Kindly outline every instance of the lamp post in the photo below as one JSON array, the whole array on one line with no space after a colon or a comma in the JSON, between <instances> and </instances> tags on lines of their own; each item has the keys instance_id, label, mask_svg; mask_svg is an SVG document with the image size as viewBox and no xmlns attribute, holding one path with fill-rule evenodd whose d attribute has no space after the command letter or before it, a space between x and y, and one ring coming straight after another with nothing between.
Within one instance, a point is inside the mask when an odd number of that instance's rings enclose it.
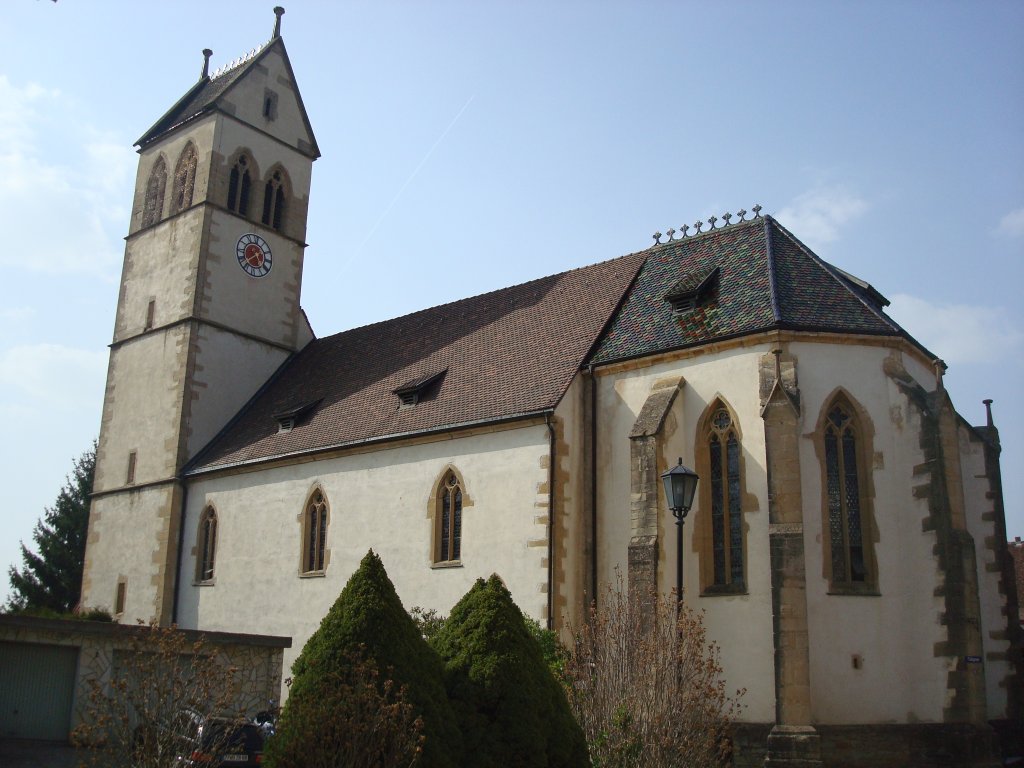
<instances>
[{"instance_id":1,"label":"lamp post","mask_svg":"<svg viewBox=\"0 0 1024 768\"><path fill-rule=\"evenodd\" d=\"M677 530L677 570L676 575L677 605L681 604L683 597L683 527L686 516L691 509L699 477L696 472L684 466L680 457L677 465L661 475L664 485L668 505L675 519Z\"/></svg>"}]
</instances>

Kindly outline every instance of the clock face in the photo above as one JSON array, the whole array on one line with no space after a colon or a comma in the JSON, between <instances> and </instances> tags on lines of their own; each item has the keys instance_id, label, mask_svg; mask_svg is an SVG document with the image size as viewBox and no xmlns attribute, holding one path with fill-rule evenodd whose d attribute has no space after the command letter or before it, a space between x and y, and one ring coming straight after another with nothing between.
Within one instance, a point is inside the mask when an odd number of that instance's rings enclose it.
<instances>
[{"instance_id":1,"label":"clock face","mask_svg":"<svg viewBox=\"0 0 1024 768\"><path fill-rule=\"evenodd\" d=\"M270 272L272 265L272 254L268 243L258 235L251 233L240 236L236 248L236 252L239 265L249 275L256 278L262 278Z\"/></svg>"}]
</instances>

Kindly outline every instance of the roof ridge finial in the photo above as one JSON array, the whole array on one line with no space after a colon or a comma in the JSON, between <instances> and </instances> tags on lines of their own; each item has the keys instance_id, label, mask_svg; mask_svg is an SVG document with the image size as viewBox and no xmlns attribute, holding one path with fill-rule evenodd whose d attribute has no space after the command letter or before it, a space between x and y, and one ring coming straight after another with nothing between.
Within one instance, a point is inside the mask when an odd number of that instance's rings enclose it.
<instances>
[{"instance_id":1,"label":"roof ridge finial","mask_svg":"<svg viewBox=\"0 0 1024 768\"><path fill-rule=\"evenodd\" d=\"M992 398L987 398L982 401L986 409L987 427L992 428L994 425L991 406L993 402Z\"/></svg>"},{"instance_id":2,"label":"roof ridge finial","mask_svg":"<svg viewBox=\"0 0 1024 768\"><path fill-rule=\"evenodd\" d=\"M272 40L280 37L281 33L281 17L285 14L285 9L280 6L276 6L273 10L276 18Z\"/></svg>"},{"instance_id":3,"label":"roof ridge finial","mask_svg":"<svg viewBox=\"0 0 1024 768\"><path fill-rule=\"evenodd\" d=\"M205 48L202 52L204 57L204 61L201 74L201 79L206 79L209 75L209 67L210 59L212 56L213 52L210 48Z\"/></svg>"}]
</instances>

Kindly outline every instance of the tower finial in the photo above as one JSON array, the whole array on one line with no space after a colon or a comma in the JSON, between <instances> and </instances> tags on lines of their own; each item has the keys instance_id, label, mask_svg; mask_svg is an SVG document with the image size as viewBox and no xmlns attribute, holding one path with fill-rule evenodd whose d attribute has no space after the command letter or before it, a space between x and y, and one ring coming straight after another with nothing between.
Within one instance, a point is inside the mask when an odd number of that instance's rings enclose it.
<instances>
[{"instance_id":1,"label":"tower finial","mask_svg":"<svg viewBox=\"0 0 1024 768\"><path fill-rule=\"evenodd\" d=\"M285 9L280 6L276 6L273 10L276 17L273 36L272 40L281 36L281 17L285 14Z\"/></svg>"},{"instance_id":2,"label":"tower finial","mask_svg":"<svg viewBox=\"0 0 1024 768\"><path fill-rule=\"evenodd\" d=\"M207 78L209 74L209 65L210 59L213 53L214 52L210 49L207 48L202 51L204 57L204 61L202 70L201 75L201 79Z\"/></svg>"},{"instance_id":3,"label":"tower finial","mask_svg":"<svg viewBox=\"0 0 1024 768\"><path fill-rule=\"evenodd\" d=\"M990 428L994 426L991 406L993 402L993 400L989 398L983 400L983 403L986 409L987 425Z\"/></svg>"}]
</instances>

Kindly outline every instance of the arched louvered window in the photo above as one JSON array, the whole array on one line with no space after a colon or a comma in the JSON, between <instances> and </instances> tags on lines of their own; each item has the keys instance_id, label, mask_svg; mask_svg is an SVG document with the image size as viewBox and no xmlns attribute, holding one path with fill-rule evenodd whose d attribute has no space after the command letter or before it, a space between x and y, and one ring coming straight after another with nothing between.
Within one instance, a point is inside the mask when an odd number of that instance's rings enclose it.
<instances>
[{"instance_id":1,"label":"arched louvered window","mask_svg":"<svg viewBox=\"0 0 1024 768\"><path fill-rule=\"evenodd\" d=\"M709 471L708 478L710 508L712 573L711 586L743 589L745 585L743 527L741 484L741 450L738 432L733 417L728 408L718 403L707 422L704 439Z\"/></svg>"},{"instance_id":2,"label":"arched louvered window","mask_svg":"<svg viewBox=\"0 0 1024 768\"><path fill-rule=\"evenodd\" d=\"M462 518L464 495L461 481L453 470L447 470L437 490L435 525L435 564L461 561Z\"/></svg>"},{"instance_id":3,"label":"arched louvered window","mask_svg":"<svg viewBox=\"0 0 1024 768\"><path fill-rule=\"evenodd\" d=\"M239 157L230 171L227 207L242 216L248 215L252 179L249 159L244 154Z\"/></svg>"},{"instance_id":4,"label":"arched louvered window","mask_svg":"<svg viewBox=\"0 0 1024 768\"><path fill-rule=\"evenodd\" d=\"M325 570L327 556L326 541L329 518L329 510L326 497L322 489L318 487L311 494L306 504L303 516L303 543L301 573L306 574L319 574Z\"/></svg>"},{"instance_id":5,"label":"arched louvered window","mask_svg":"<svg viewBox=\"0 0 1024 768\"><path fill-rule=\"evenodd\" d=\"M146 188L141 226L145 227L152 226L162 219L164 198L167 180L167 167L164 159L161 155L151 169Z\"/></svg>"},{"instance_id":6,"label":"arched louvered window","mask_svg":"<svg viewBox=\"0 0 1024 768\"><path fill-rule=\"evenodd\" d=\"M834 585L866 583L869 579L866 554L862 497L862 469L858 454L861 437L853 408L840 397L828 408L824 425L825 494L828 519L828 542L831 565L831 578Z\"/></svg>"},{"instance_id":7,"label":"arched louvered window","mask_svg":"<svg viewBox=\"0 0 1024 768\"><path fill-rule=\"evenodd\" d=\"M191 206L193 198L194 187L198 156L194 144L189 142L179 157L175 172L172 203L174 212L179 212Z\"/></svg>"},{"instance_id":8,"label":"arched louvered window","mask_svg":"<svg viewBox=\"0 0 1024 768\"><path fill-rule=\"evenodd\" d=\"M264 201L262 217L262 223L276 230L280 230L284 219L286 196L283 174L279 169L271 174L264 187Z\"/></svg>"},{"instance_id":9,"label":"arched louvered window","mask_svg":"<svg viewBox=\"0 0 1024 768\"><path fill-rule=\"evenodd\" d=\"M217 516L215 510L211 507L207 507L203 512L199 523L197 549L197 582L208 582L214 580L217 542Z\"/></svg>"}]
</instances>

